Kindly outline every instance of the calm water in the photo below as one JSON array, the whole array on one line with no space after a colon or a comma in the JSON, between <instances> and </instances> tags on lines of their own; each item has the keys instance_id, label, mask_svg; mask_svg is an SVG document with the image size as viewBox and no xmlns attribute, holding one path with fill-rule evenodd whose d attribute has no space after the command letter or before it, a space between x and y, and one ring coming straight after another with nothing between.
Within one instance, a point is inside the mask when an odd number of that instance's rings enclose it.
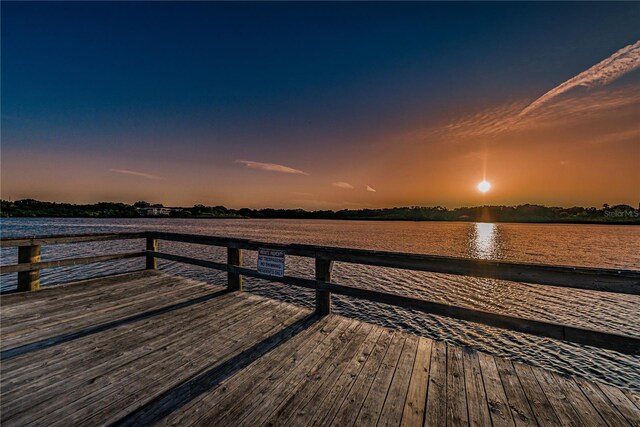
<instances>
[{"instance_id":1,"label":"calm water","mask_svg":"<svg viewBox=\"0 0 640 427\"><path fill-rule=\"evenodd\" d=\"M94 219L1 219L2 237L50 234L145 230L159 230L246 238L285 243L300 243L538 263L632 269L640 270L640 226L460 223L434 222L387 222L294 220ZM473 308L636 336L640 336L640 297L523 284L337 263L334 269L333 280L341 284L375 289ZM640 391L640 358L588 347L584 347L381 305L334 296L334 308L337 313L496 354L562 372L575 374ZM43 286L119 271L142 267L143 259L48 270L42 273ZM43 247L43 260L143 249L142 240L124 242L104 242ZM310 307L315 303L312 292L245 277L245 286L248 291ZM160 241L162 251L221 261L226 261L225 249ZM224 283L225 277L220 272L159 260L161 270L214 283ZM287 274L313 277L312 259L288 257L286 261ZM16 248L3 248L0 254L3 264L16 262ZM15 274L1 275L3 289L15 287ZM244 266L256 267L255 253L249 252L244 255Z\"/></svg>"}]
</instances>

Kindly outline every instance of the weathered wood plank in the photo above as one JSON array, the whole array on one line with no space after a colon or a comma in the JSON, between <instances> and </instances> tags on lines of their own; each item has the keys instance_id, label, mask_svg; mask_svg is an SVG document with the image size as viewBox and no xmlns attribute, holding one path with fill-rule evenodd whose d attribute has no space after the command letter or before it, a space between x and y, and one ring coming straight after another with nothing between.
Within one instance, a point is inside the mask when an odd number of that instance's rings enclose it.
<instances>
[{"instance_id":1,"label":"weathered wood plank","mask_svg":"<svg viewBox=\"0 0 640 427\"><path fill-rule=\"evenodd\" d=\"M2 379L21 395L28 395L32 392L44 398L48 388L58 393L67 388L73 388L78 377L68 378L69 367L90 366L83 369L83 375L96 375L107 372L145 355L150 350L172 344L176 339L194 339L201 325L222 331L234 320L239 320L255 314L255 310L265 307L266 301L257 300L250 304L246 301L228 301L224 306L215 311L222 316L213 316L209 310L216 307L212 305L178 314L174 313L170 316L164 316L130 327L113 329L97 336L84 338L65 345L43 350L18 358L16 363L12 359L6 363L8 370ZM37 375L37 381L33 380L33 372L46 369L46 375ZM16 368L16 364L32 366L32 369Z\"/></svg>"},{"instance_id":2,"label":"weathered wood plank","mask_svg":"<svg viewBox=\"0 0 640 427\"><path fill-rule=\"evenodd\" d=\"M445 426L448 401L446 382L447 374L447 344L443 342L434 342L431 353L430 372L427 393L426 410L424 424L426 426Z\"/></svg>"},{"instance_id":3,"label":"weathered wood plank","mask_svg":"<svg viewBox=\"0 0 640 427\"><path fill-rule=\"evenodd\" d=\"M342 403L356 381L369 358L373 353L381 337L386 337L390 336L390 332L381 328L374 328L373 333L368 336L359 353L355 354L344 372L336 382L328 387L323 398L322 394L317 394L318 400L316 405L313 401L308 403L302 411L298 411L295 420L292 421L293 425L324 425L329 423L333 420L339 409Z\"/></svg>"},{"instance_id":4,"label":"weathered wood plank","mask_svg":"<svg viewBox=\"0 0 640 427\"><path fill-rule=\"evenodd\" d=\"M286 400L275 410L266 423L269 426L284 426L291 425L289 419L295 415L299 408L303 407L313 399L318 400L322 392L322 388L328 389L330 384L338 379L351 360L353 356L364 343L367 337L373 329L373 325L365 324L361 324L357 331L342 348L337 351L335 359L329 355L325 360L316 370L317 374L313 375L307 374L308 378L300 383L297 391L291 390ZM297 418L298 426L302 423L301 418Z\"/></svg>"},{"instance_id":5,"label":"weathered wood plank","mask_svg":"<svg viewBox=\"0 0 640 427\"><path fill-rule=\"evenodd\" d=\"M331 275L333 267L333 261L315 258L315 279L326 282L331 282ZM316 290L315 296L316 302L316 313L320 315L327 315L331 313L331 293L327 291Z\"/></svg>"},{"instance_id":6,"label":"weathered wood plank","mask_svg":"<svg viewBox=\"0 0 640 427\"><path fill-rule=\"evenodd\" d=\"M554 410L537 380L534 375L530 366L519 363L513 363L514 368L527 399L534 414L537 422L541 426L556 426L560 424L560 421L556 415Z\"/></svg>"},{"instance_id":7,"label":"weathered wood plank","mask_svg":"<svg viewBox=\"0 0 640 427\"><path fill-rule=\"evenodd\" d=\"M573 379L587 398L596 409L605 423L610 427L621 426L629 426L630 424L626 419L616 408L600 389L597 385L582 378L576 377Z\"/></svg>"},{"instance_id":8,"label":"weathered wood plank","mask_svg":"<svg viewBox=\"0 0 640 427\"><path fill-rule=\"evenodd\" d=\"M612 350L628 354L640 354L640 338L630 336L530 319L489 312L394 294L366 289L356 288L322 281L290 276L276 277L263 274L251 269L231 266L227 264L204 260L200 260L174 255L154 253L158 257L214 269L233 272L247 276L304 288L335 293L347 296L443 316L511 330L529 334Z\"/></svg>"},{"instance_id":9,"label":"weathered wood plank","mask_svg":"<svg viewBox=\"0 0 640 427\"><path fill-rule=\"evenodd\" d=\"M147 253L146 258L146 270L153 269L157 269L157 258L150 253L159 251L158 240L147 236L146 243L146 249Z\"/></svg>"},{"instance_id":10,"label":"weathered wood plank","mask_svg":"<svg viewBox=\"0 0 640 427\"><path fill-rule=\"evenodd\" d=\"M3 266L0 271L3 274L15 272L26 272L49 268L57 268L67 266L76 266L109 261L122 260L147 256L147 251L140 251L138 252L130 252L117 254L86 257L46 261L38 261L34 258L33 262L26 262L18 264ZM19 286L19 290L27 290L25 289L21 289Z\"/></svg>"},{"instance_id":11,"label":"weathered wood plank","mask_svg":"<svg viewBox=\"0 0 640 427\"><path fill-rule=\"evenodd\" d=\"M489 410L493 426L513 426L515 425L508 402L507 398L494 358L483 353L478 353L479 362L486 393Z\"/></svg>"},{"instance_id":12,"label":"weathered wood plank","mask_svg":"<svg viewBox=\"0 0 640 427\"><path fill-rule=\"evenodd\" d=\"M322 281L290 276L276 277L260 273L254 270L217 262L155 252L154 256L166 259L228 272L315 290L319 292L337 293L343 295L420 311L447 317L479 323L495 327L503 328L525 333L608 349L628 354L640 354L640 338L608 332L577 327L495 313L419 299L367 289L356 288ZM640 283L637 290L640 292Z\"/></svg>"},{"instance_id":13,"label":"weathered wood plank","mask_svg":"<svg viewBox=\"0 0 640 427\"><path fill-rule=\"evenodd\" d=\"M466 394L464 368L462 356L462 348L455 346L448 346L447 353L447 394L448 398L447 411L447 426L463 426L469 424L468 417ZM477 402L471 402L472 405Z\"/></svg>"},{"instance_id":14,"label":"weathered wood plank","mask_svg":"<svg viewBox=\"0 0 640 427\"><path fill-rule=\"evenodd\" d=\"M3 380L11 384L15 382L19 385L23 378L29 378L33 371L45 370L46 374L39 377L43 378L52 375L76 362L89 364L93 367L106 360L114 361L116 357L129 350L140 348L151 342L160 345L180 333L180 328L197 328L202 321L217 325L224 320L239 315L251 309L257 309L261 301L254 301L250 306L247 301L230 301L223 297L220 301L216 300L201 307L189 307L178 313L173 313L144 319L138 322L74 340L48 348L26 354L16 358L23 367L16 367L12 359L4 363L12 368L3 374ZM215 310L220 316L211 320L211 313L206 310ZM78 350L84 347L92 350L86 353Z\"/></svg>"},{"instance_id":15,"label":"weathered wood plank","mask_svg":"<svg viewBox=\"0 0 640 427\"><path fill-rule=\"evenodd\" d=\"M0 303L3 313L8 310L19 309L18 307L25 307L35 305L41 305L57 298L63 298L67 297L71 294L83 295L89 293L99 293L110 287L137 280L142 280L153 275L159 275L164 274L156 271L138 270L135 271L117 274L112 274L96 278L87 279L49 286L44 287L37 293L10 293L3 295L0 299Z\"/></svg>"},{"instance_id":16,"label":"weathered wood plank","mask_svg":"<svg viewBox=\"0 0 640 427\"><path fill-rule=\"evenodd\" d=\"M249 348L245 348L242 352L231 357L226 356L226 361L207 371L202 372L193 378L187 383L182 384L176 388L170 388L150 403L132 413L126 415L117 422L121 425L144 425L152 423L169 414L173 409L182 407L186 403L200 394L216 388L229 377L233 378L234 373L251 365L272 351L290 340L294 340L296 335L306 332L306 328L313 326L314 317L307 315L293 323L289 323L287 327L271 335ZM302 314L309 313L305 310L301 310ZM288 322L281 322L282 326Z\"/></svg>"},{"instance_id":17,"label":"weathered wood plank","mask_svg":"<svg viewBox=\"0 0 640 427\"><path fill-rule=\"evenodd\" d=\"M537 424L528 400L512 364L509 360L495 357L495 360L498 370L505 392L510 409L516 426L536 426Z\"/></svg>"},{"instance_id":18,"label":"weathered wood plank","mask_svg":"<svg viewBox=\"0 0 640 427\"><path fill-rule=\"evenodd\" d=\"M556 381L552 373L536 367L531 367L534 374L546 396L549 401L562 425L579 427L581 423L579 415L575 410L568 399L568 398Z\"/></svg>"},{"instance_id":19,"label":"weathered wood plank","mask_svg":"<svg viewBox=\"0 0 640 427\"><path fill-rule=\"evenodd\" d=\"M17 284L17 289L19 292L32 291L37 291L40 287L40 274L39 270L31 270L33 269L21 270L17 269L13 271L18 271ZM20 246L18 249L18 260L19 264L15 267L21 267L39 264L41 259L41 245L31 245L29 246ZM11 272L11 266L3 267L0 272L5 273Z\"/></svg>"},{"instance_id":20,"label":"weathered wood plank","mask_svg":"<svg viewBox=\"0 0 640 427\"><path fill-rule=\"evenodd\" d=\"M402 269L497 279L546 285L635 294L640 294L640 271L621 270L529 264L416 254L376 251L345 248L292 244L280 244L254 241L245 239L225 238L209 236L161 232L150 232L150 235L158 239L219 246L229 246L251 250L266 248L281 250L290 255L313 257L336 261Z\"/></svg>"},{"instance_id":21,"label":"weathered wood plank","mask_svg":"<svg viewBox=\"0 0 640 427\"><path fill-rule=\"evenodd\" d=\"M119 352L117 357L108 359L100 364L93 365L88 369L80 364L68 366L73 369L79 369L70 380L67 370L54 377L44 378L44 383L39 381L31 384L29 388L21 388L17 390L23 397L12 398L4 408L3 418L26 410L35 411L41 416L50 411L59 410L68 415L73 411L73 406L62 404L69 399L75 405L79 405L81 400L86 399L99 404L101 400L96 397L109 395L110 390L115 390L116 379L137 376L152 369L156 362L172 363L172 359L157 359L164 354L178 354L191 344L196 348L200 345L207 345L202 339L212 332L206 328L183 329L175 336L161 336L154 334L156 341L152 341L143 347L138 346L129 351ZM235 329L235 316L244 316L249 320L255 319L255 311L248 310L222 319L218 322L210 320L204 324L213 328L223 339L226 329ZM123 388L128 393L143 385L149 386L146 380L139 383L133 383L133 387ZM92 350L77 346L77 353L86 354ZM28 393L32 387L38 393ZM63 401L55 399L56 395L62 397ZM103 403L110 403L109 399L103 399ZM181 363L179 358L175 363ZM87 384L87 378L92 380ZM261 311L266 314L268 310Z\"/></svg>"},{"instance_id":22,"label":"weathered wood plank","mask_svg":"<svg viewBox=\"0 0 640 427\"><path fill-rule=\"evenodd\" d=\"M321 425L329 424L338 425L352 425L355 421L365 400L371 385L374 381L378 371L386 354L392 347L392 342L397 342L399 338L397 335L392 333L388 335L384 334L379 340L372 354L368 359L355 382L344 399L333 420L324 420Z\"/></svg>"},{"instance_id":23,"label":"weathered wood plank","mask_svg":"<svg viewBox=\"0 0 640 427\"><path fill-rule=\"evenodd\" d=\"M391 384L388 391L385 403L377 424L379 426L400 426L407 396L417 353L419 338L415 336L408 335Z\"/></svg>"},{"instance_id":24,"label":"weathered wood plank","mask_svg":"<svg viewBox=\"0 0 640 427\"><path fill-rule=\"evenodd\" d=\"M201 338L198 343L183 345L174 350L178 362L161 357L149 367L139 368L122 377L116 377L126 387L115 387L109 394L109 404L97 410L88 405L73 414L73 421L88 419L100 420L106 418L116 420L126 416L134 409L178 385L187 378L192 378L203 373L209 368L224 364L240 353L259 343L267 337L280 331L299 320L308 312L300 309L280 310L276 309L265 317L258 316L245 322L248 330L243 338L236 338L240 330L235 326L228 327L228 332L216 337L211 337L207 340ZM137 396L143 389L148 396L142 400ZM103 396L105 390L101 390L97 396ZM178 373L186 367L187 372ZM139 386L142 382L144 387Z\"/></svg>"},{"instance_id":25,"label":"weathered wood plank","mask_svg":"<svg viewBox=\"0 0 640 427\"><path fill-rule=\"evenodd\" d=\"M274 408L278 408L290 397L296 394L305 383L315 376L321 377L339 352L355 334L359 328L359 323L351 320L343 319L345 326L339 334L335 335L319 345L317 351L313 353L294 369L289 374L282 382L271 388L262 404L256 406L253 413L245 410L239 420L238 425L250 427L256 424L261 425L271 416Z\"/></svg>"},{"instance_id":26,"label":"weathered wood plank","mask_svg":"<svg viewBox=\"0 0 640 427\"><path fill-rule=\"evenodd\" d=\"M146 425L150 424L289 425L418 425L456 425L514 425L571 425L570 416L575 425L640 425L636 396L631 392L577 378L571 378L442 343L335 316L310 316L311 311L249 294L220 292L223 288L151 271L107 279L86 281L87 287L71 286L3 297L0 321L16 336L32 333L31 338L62 334L102 322L125 319L146 306L150 310L194 297L197 302L121 324L9 358L2 363L0 414L1 425L44 424L50 425L95 424ZM23 327L5 323L24 320ZM29 309L43 317L26 315Z\"/></svg>"},{"instance_id":27,"label":"weathered wood plank","mask_svg":"<svg viewBox=\"0 0 640 427\"><path fill-rule=\"evenodd\" d=\"M433 341L424 337L420 337L418 347L404 409L401 422L402 427L422 425L424 420L431 356Z\"/></svg>"},{"instance_id":28,"label":"weathered wood plank","mask_svg":"<svg viewBox=\"0 0 640 427\"><path fill-rule=\"evenodd\" d=\"M212 292L201 288L193 290L178 287L166 290L157 296L145 294L110 305L105 305L98 309L74 315L64 318L54 319L49 325L46 321L40 322L38 326L26 330L22 329L3 336L2 351L3 361L7 352L13 348L31 343L41 342L71 333L77 333L91 326L98 326L109 321L114 321L130 316L138 315L164 306L169 307L177 304L184 303Z\"/></svg>"},{"instance_id":29,"label":"weathered wood plank","mask_svg":"<svg viewBox=\"0 0 640 427\"><path fill-rule=\"evenodd\" d=\"M625 394L622 390L616 388L602 383L598 383L596 384L612 403L618 411L622 413L623 415L632 426L636 427L640 427L640 411L634 404Z\"/></svg>"},{"instance_id":30,"label":"weathered wood plank","mask_svg":"<svg viewBox=\"0 0 640 427\"><path fill-rule=\"evenodd\" d=\"M59 298L44 305L31 305L22 312L14 310L3 311L1 316L3 321L9 325L2 330L2 337L7 338L13 335L36 328L41 324L49 328L57 328L59 323L66 323L75 322L76 318L94 314L102 309L113 309L117 307L124 307L137 302L170 300L169 292L176 292L188 295L195 291L211 291L221 289L194 282L178 282L168 276L154 276L130 283L135 287L130 289L123 285L86 296ZM157 292L151 294L146 286L154 286Z\"/></svg>"},{"instance_id":31,"label":"weathered wood plank","mask_svg":"<svg viewBox=\"0 0 640 427\"><path fill-rule=\"evenodd\" d=\"M41 294L40 296L30 293L15 293L2 296L0 303L2 310L1 317L10 320L10 327L18 327L23 322L32 318L42 317L40 313L52 312L49 315L62 315L67 309L83 310L82 304L86 301L105 300L116 300L110 296L122 290L128 285L131 285L129 290L133 294L140 292L147 292L144 286L148 281L152 281L164 274L154 271L141 270L134 273L127 273L117 276L121 279L115 280L110 275L109 280L91 279L86 286L77 286L77 282L59 285L44 287L36 294Z\"/></svg>"},{"instance_id":32,"label":"weathered wood plank","mask_svg":"<svg viewBox=\"0 0 640 427\"><path fill-rule=\"evenodd\" d=\"M466 389L466 394L469 422L470 426L484 427L491 424L491 419L483 380L478 355L478 353L467 348L463 350L463 359Z\"/></svg>"},{"instance_id":33,"label":"weathered wood plank","mask_svg":"<svg viewBox=\"0 0 640 427\"><path fill-rule=\"evenodd\" d=\"M221 335L219 340L213 342L200 339L191 340L192 344L187 346L183 344L171 350L169 354L173 354L176 359L167 359L165 351L154 353L155 357L151 362L143 360L139 363L128 365L126 369L121 369L104 379L109 382L99 383L98 388L88 395L76 396L71 393L72 401L66 405L65 413L72 412L67 419L62 418L57 410L48 415L58 420L60 425L71 423L88 422L93 425L99 420L113 422L125 416L135 408L148 402L165 391L174 387L185 379L199 374L208 367L220 364L258 342L266 336L296 321L304 310L293 312L279 311L278 313L261 318L255 323L247 323L250 329L246 336L233 342L233 335L239 332L233 326L227 334Z\"/></svg>"},{"instance_id":34,"label":"weathered wood plank","mask_svg":"<svg viewBox=\"0 0 640 427\"><path fill-rule=\"evenodd\" d=\"M604 421L601 417L598 412L584 395L576 383L560 375L556 375L554 378L556 382L578 415L583 426L588 427L594 427L606 425Z\"/></svg>"},{"instance_id":35,"label":"weathered wood plank","mask_svg":"<svg viewBox=\"0 0 640 427\"><path fill-rule=\"evenodd\" d=\"M3 238L0 242L0 247L9 247L35 245L44 245L59 244L100 241L117 240L142 239L147 237L149 233L143 232L122 232L120 233L105 233L53 235L9 238Z\"/></svg>"},{"instance_id":36,"label":"weathered wood plank","mask_svg":"<svg viewBox=\"0 0 640 427\"><path fill-rule=\"evenodd\" d=\"M318 363L329 350L333 348L332 344L347 331L352 324L345 319L339 319L335 328L328 332L324 338L313 348L309 354L297 364L281 371L279 375L270 376L264 379L254 379L259 381L254 385L248 393L230 395L226 397L227 406L222 402L220 408L226 410L207 413L204 418L199 420L198 423L210 424L217 423L224 425L234 424L239 425L245 420L250 424L254 419L257 424L257 419L269 414L260 413L261 408L268 408L280 400L290 387L294 387L305 373Z\"/></svg>"},{"instance_id":37,"label":"weathered wood plank","mask_svg":"<svg viewBox=\"0 0 640 427\"><path fill-rule=\"evenodd\" d=\"M221 382L217 388L209 393L196 394L187 404L178 408L159 422L164 425L187 425L199 422L202 417L209 416L216 418L231 410L237 402L232 396L240 396L248 394L266 378L272 378L278 375L284 375L284 371L303 359L315 349L339 323L335 317L327 317L316 322L299 334L295 336L284 346L278 347L272 351L233 376ZM153 413L147 414L143 413L142 417L133 419L139 420L141 424L147 424L156 419Z\"/></svg>"},{"instance_id":38,"label":"weathered wood plank","mask_svg":"<svg viewBox=\"0 0 640 427\"><path fill-rule=\"evenodd\" d=\"M625 395L637 406L640 411L640 394L632 392L628 390L624 390Z\"/></svg>"},{"instance_id":39,"label":"weathered wood plank","mask_svg":"<svg viewBox=\"0 0 640 427\"><path fill-rule=\"evenodd\" d=\"M404 334L397 333L392 341L388 350L368 391L355 421L354 426L359 426L363 427L372 425L376 425L382 410L395 372L407 338ZM395 395L390 398L395 398Z\"/></svg>"},{"instance_id":40,"label":"weathered wood plank","mask_svg":"<svg viewBox=\"0 0 640 427\"><path fill-rule=\"evenodd\" d=\"M243 291L242 275L234 272L228 272L227 277L227 286L228 290L233 291ZM240 249L228 247L227 250L227 264L235 266L242 266L242 250Z\"/></svg>"}]
</instances>

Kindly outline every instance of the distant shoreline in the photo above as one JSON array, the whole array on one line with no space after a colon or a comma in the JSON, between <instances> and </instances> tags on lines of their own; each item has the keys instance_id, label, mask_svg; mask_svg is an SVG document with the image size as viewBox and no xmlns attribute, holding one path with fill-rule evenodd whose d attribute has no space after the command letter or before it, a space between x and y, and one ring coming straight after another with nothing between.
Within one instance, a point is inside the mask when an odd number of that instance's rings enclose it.
<instances>
[{"instance_id":1,"label":"distant shoreline","mask_svg":"<svg viewBox=\"0 0 640 427\"><path fill-rule=\"evenodd\" d=\"M441 206L416 206L373 209L308 211L301 209L252 209L248 208L234 209L221 206L206 206L198 203L192 207L171 207L139 201L132 205L114 202L103 202L81 205L67 203L45 202L29 199L14 201L1 200L0 213L1 217L40 218L183 218L206 219L307 219L330 220L393 221L409 221L414 222L431 221L516 223L561 224L640 225L640 210L628 205L612 205L604 204L601 208L576 206L568 208L526 204L513 206L501 206L489 205L448 209Z\"/></svg>"},{"instance_id":2,"label":"distant shoreline","mask_svg":"<svg viewBox=\"0 0 640 427\"><path fill-rule=\"evenodd\" d=\"M627 220L608 221L586 220L568 220L564 221L558 220L495 220L445 219L407 219L385 218L295 218L279 217L259 218L243 217L239 216L233 217L228 216L210 217L203 216L185 217L153 216L155 217L129 217L125 216L115 217L79 216L3 216L2 219L14 218L21 219L28 218L51 219L120 219L143 220L182 220L186 219L205 220L249 220L253 219L262 220L295 220L328 221L363 221L372 222L376 221L385 222L446 222L469 223L502 223L525 224L560 224L583 225L640 225L640 220L631 221Z\"/></svg>"}]
</instances>

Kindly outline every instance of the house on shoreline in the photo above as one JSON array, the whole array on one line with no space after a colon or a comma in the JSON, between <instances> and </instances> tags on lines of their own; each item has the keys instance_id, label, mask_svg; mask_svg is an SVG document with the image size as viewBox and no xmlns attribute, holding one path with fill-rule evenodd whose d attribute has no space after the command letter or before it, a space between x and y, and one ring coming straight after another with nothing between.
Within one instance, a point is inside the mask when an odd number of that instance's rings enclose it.
<instances>
[{"instance_id":1,"label":"house on shoreline","mask_svg":"<svg viewBox=\"0 0 640 427\"><path fill-rule=\"evenodd\" d=\"M161 207L150 206L146 207L136 208L140 216L149 217L170 216L172 212L178 212L184 209L175 208Z\"/></svg>"}]
</instances>

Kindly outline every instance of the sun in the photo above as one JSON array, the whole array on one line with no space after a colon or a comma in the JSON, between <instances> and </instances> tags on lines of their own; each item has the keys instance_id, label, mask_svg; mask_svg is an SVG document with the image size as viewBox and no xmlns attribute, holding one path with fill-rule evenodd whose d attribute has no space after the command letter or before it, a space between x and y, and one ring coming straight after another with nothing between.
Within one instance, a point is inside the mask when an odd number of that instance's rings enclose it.
<instances>
[{"instance_id":1,"label":"sun","mask_svg":"<svg viewBox=\"0 0 640 427\"><path fill-rule=\"evenodd\" d=\"M477 188L480 192L484 193L488 192L491 188L491 185L488 181L484 180L478 184L477 187Z\"/></svg>"}]
</instances>

